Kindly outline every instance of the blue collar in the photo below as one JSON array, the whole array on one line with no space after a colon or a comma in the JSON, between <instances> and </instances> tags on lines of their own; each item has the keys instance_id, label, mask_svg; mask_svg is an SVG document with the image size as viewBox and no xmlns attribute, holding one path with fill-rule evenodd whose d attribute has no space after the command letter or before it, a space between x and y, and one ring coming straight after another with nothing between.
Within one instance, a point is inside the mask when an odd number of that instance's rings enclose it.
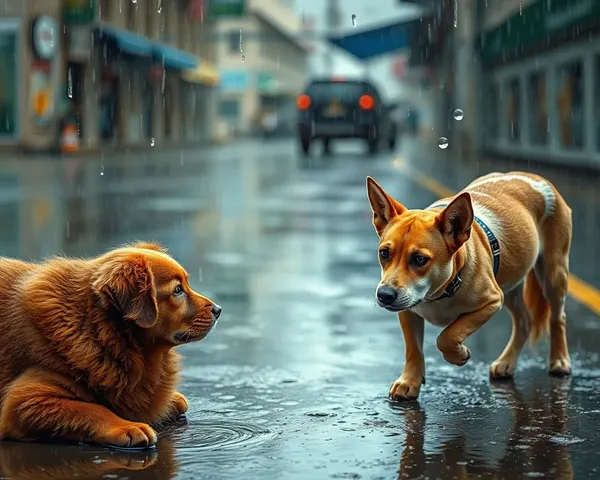
<instances>
[{"instance_id":1,"label":"blue collar","mask_svg":"<svg viewBox=\"0 0 600 480\"><path fill-rule=\"evenodd\" d=\"M488 239L492 251L494 276L497 276L500 264L500 246L498 240L488 226L479 218L475 216L474 219L479 225L485 233ZM460 287L462 283L461 275L461 271L459 271L446 288L443 294L435 300L452 297ZM435 204L428 208L444 207L448 205L446 202L441 204Z\"/></svg>"}]
</instances>

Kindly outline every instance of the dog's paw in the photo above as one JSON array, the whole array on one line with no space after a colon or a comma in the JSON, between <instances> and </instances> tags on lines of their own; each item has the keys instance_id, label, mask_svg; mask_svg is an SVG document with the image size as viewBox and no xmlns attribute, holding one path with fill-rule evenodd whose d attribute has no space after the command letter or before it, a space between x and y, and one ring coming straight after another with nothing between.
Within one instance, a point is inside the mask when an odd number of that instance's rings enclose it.
<instances>
[{"instance_id":1,"label":"dog's paw","mask_svg":"<svg viewBox=\"0 0 600 480\"><path fill-rule=\"evenodd\" d=\"M516 364L512 362L504 360L497 360L490 365L490 370L489 372L490 378L497 379L508 379L513 377L514 375Z\"/></svg>"},{"instance_id":2,"label":"dog's paw","mask_svg":"<svg viewBox=\"0 0 600 480\"><path fill-rule=\"evenodd\" d=\"M550 359L549 374L556 376L567 376L571 374L571 364L569 357L564 358Z\"/></svg>"},{"instance_id":3,"label":"dog's paw","mask_svg":"<svg viewBox=\"0 0 600 480\"><path fill-rule=\"evenodd\" d=\"M444 359L449 363L456 365L460 367L464 366L468 362L471 357L471 353L469 349L464 345L460 344L457 350L447 351L442 351Z\"/></svg>"},{"instance_id":4,"label":"dog's paw","mask_svg":"<svg viewBox=\"0 0 600 480\"><path fill-rule=\"evenodd\" d=\"M174 392L172 398L172 410L175 415L178 416L184 415L188 410L189 406L187 400L184 395L178 392Z\"/></svg>"},{"instance_id":5,"label":"dog's paw","mask_svg":"<svg viewBox=\"0 0 600 480\"><path fill-rule=\"evenodd\" d=\"M392 385L389 391L389 397L393 400L413 400L418 398L423 379L417 379L401 376Z\"/></svg>"},{"instance_id":6,"label":"dog's paw","mask_svg":"<svg viewBox=\"0 0 600 480\"><path fill-rule=\"evenodd\" d=\"M158 438L156 433L149 425L142 423L137 423L129 422L115 427L109 427L100 437L100 443L106 444L117 447L126 448L130 448L151 447L156 445Z\"/></svg>"}]
</instances>

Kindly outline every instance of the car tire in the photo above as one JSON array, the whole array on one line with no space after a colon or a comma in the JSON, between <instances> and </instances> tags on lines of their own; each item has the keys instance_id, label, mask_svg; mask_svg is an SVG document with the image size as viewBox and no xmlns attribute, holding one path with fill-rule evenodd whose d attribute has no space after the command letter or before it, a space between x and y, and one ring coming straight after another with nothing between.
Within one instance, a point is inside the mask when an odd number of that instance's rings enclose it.
<instances>
[{"instance_id":1,"label":"car tire","mask_svg":"<svg viewBox=\"0 0 600 480\"><path fill-rule=\"evenodd\" d=\"M323 140L323 151L324 155L329 156L331 155L331 139L327 138Z\"/></svg>"},{"instance_id":2,"label":"car tire","mask_svg":"<svg viewBox=\"0 0 600 480\"><path fill-rule=\"evenodd\" d=\"M304 156L308 156L310 151L310 146L311 142L309 138L304 137L300 137L300 143L301 151Z\"/></svg>"},{"instance_id":3,"label":"car tire","mask_svg":"<svg viewBox=\"0 0 600 480\"><path fill-rule=\"evenodd\" d=\"M372 138L367 141L368 151L369 155L373 155L377 154L379 147L379 142L378 138Z\"/></svg>"},{"instance_id":4,"label":"car tire","mask_svg":"<svg viewBox=\"0 0 600 480\"><path fill-rule=\"evenodd\" d=\"M388 146L390 151L394 151L396 147L396 139L397 138L393 137L389 139L389 141Z\"/></svg>"}]
</instances>

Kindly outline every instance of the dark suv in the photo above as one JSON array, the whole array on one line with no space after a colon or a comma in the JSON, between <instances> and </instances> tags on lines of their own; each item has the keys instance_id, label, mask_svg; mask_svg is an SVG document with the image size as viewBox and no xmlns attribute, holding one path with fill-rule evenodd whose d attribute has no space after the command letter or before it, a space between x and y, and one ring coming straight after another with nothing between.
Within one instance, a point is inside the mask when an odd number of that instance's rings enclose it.
<instances>
[{"instance_id":1,"label":"dark suv","mask_svg":"<svg viewBox=\"0 0 600 480\"><path fill-rule=\"evenodd\" d=\"M311 81L297 100L298 116L298 133L302 152L308 155L311 142L315 139L323 139L324 149L328 154L331 140L346 138L360 138L367 142L369 153L373 154L377 152L382 141L391 151L396 145L397 127L390 114L390 109L384 105L376 88L369 82L362 80L345 80L332 78L330 79L318 79Z\"/></svg>"}]
</instances>

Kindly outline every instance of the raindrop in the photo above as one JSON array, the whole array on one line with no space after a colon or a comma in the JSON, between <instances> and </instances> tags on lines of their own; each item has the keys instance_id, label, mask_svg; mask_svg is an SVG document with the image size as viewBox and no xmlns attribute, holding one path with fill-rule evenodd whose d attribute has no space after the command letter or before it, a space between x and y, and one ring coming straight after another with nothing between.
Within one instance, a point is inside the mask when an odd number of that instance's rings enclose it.
<instances>
[{"instance_id":1,"label":"raindrop","mask_svg":"<svg viewBox=\"0 0 600 480\"><path fill-rule=\"evenodd\" d=\"M241 59L243 63L244 61L245 63L246 58L245 55L242 55Z\"/></svg>"},{"instance_id":2,"label":"raindrop","mask_svg":"<svg viewBox=\"0 0 600 480\"><path fill-rule=\"evenodd\" d=\"M439 141L438 139L438 144L439 148L443 150L447 148L449 144L448 141L449 140L445 137L440 137Z\"/></svg>"},{"instance_id":3,"label":"raindrop","mask_svg":"<svg viewBox=\"0 0 600 480\"><path fill-rule=\"evenodd\" d=\"M243 53L242 40L242 29L240 29L239 43L239 47L240 53Z\"/></svg>"},{"instance_id":4,"label":"raindrop","mask_svg":"<svg viewBox=\"0 0 600 480\"><path fill-rule=\"evenodd\" d=\"M154 137L152 137L150 143L151 147L154 147L155 145L155 141Z\"/></svg>"},{"instance_id":5,"label":"raindrop","mask_svg":"<svg viewBox=\"0 0 600 480\"><path fill-rule=\"evenodd\" d=\"M522 2L521 3L520 1L519 10L521 17L523 13L522 6Z\"/></svg>"},{"instance_id":6,"label":"raindrop","mask_svg":"<svg viewBox=\"0 0 600 480\"><path fill-rule=\"evenodd\" d=\"M352 14L351 20L352 22L352 26L355 27L356 27L357 23L356 16L355 14Z\"/></svg>"},{"instance_id":7,"label":"raindrop","mask_svg":"<svg viewBox=\"0 0 600 480\"><path fill-rule=\"evenodd\" d=\"M454 8L453 19L453 23L454 27L457 27L458 21L458 0L454 0Z\"/></svg>"},{"instance_id":8,"label":"raindrop","mask_svg":"<svg viewBox=\"0 0 600 480\"><path fill-rule=\"evenodd\" d=\"M160 15L162 12L162 2L163 1L159 0L158 5L158 10L157 10Z\"/></svg>"},{"instance_id":9,"label":"raindrop","mask_svg":"<svg viewBox=\"0 0 600 480\"><path fill-rule=\"evenodd\" d=\"M73 97L73 87L72 72L70 68L69 67L68 74L68 96L71 100Z\"/></svg>"},{"instance_id":10,"label":"raindrop","mask_svg":"<svg viewBox=\"0 0 600 480\"><path fill-rule=\"evenodd\" d=\"M453 115L455 120L460 121L464 118L464 114L462 110L460 109L456 109Z\"/></svg>"},{"instance_id":11,"label":"raindrop","mask_svg":"<svg viewBox=\"0 0 600 480\"><path fill-rule=\"evenodd\" d=\"M132 3L135 3L133 4L137 3L137 0L132 0Z\"/></svg>"},{"instance_id":12,"label":"raindrop","mask_svg":"<svg viewBox=\"0 0 600 480\"><path fill-rule=\"evenodd\" d=\"M103 176L104 174L104 167L105 166L101 165L101 170L100 175Z\"/></svg>"}]
</instances>

